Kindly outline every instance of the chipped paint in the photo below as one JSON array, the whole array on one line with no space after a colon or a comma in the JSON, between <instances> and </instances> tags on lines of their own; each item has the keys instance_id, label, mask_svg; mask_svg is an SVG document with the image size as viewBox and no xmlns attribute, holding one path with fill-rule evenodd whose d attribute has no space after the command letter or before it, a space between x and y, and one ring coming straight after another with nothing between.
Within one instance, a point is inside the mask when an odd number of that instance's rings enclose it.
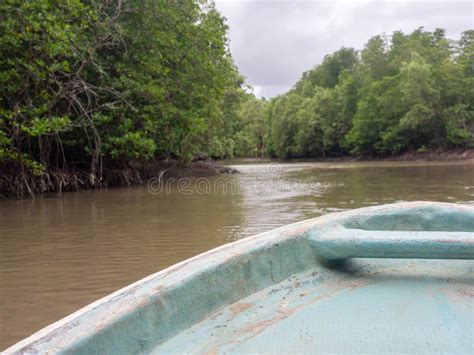
<instances>
[{"instance_id":1,"label":"chipped paint","mask_svg":"<svg viewBox=\"0 0 474 355\"><path fill-rule=\"evenodd\" d=\"M248 303L236 303L230 307L230 310L232 314L234 317L251 307L252 307L252 304Z\"/></svg>"}]
</instances>

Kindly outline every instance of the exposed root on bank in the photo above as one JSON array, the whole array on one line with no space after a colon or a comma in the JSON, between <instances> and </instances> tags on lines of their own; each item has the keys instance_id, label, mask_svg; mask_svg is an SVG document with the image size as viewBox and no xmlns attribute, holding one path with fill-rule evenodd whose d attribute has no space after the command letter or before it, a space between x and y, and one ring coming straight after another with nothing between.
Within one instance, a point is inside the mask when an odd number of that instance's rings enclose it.
<instances>
[{"instance_id":1,"label":"exposed root on bank","mask_svg":"<svg viewBox=\"0 0 474 355\"><path fill-rule=\"evenodd\" d=\"M26 170L12 168L0 169L0 198L22 198L29 197L34 198L38 195L46 193L56 193L103 188L107 187L128 186L144 184L152 177L166 178L171 177L202 177L225 173L236 173L235 169L216 164L210 161L186 164L172 160L170 161L161 161L144 164L137 164L133 167L129 166L115 169L103 169L101 178L87 171L70 171L48 170L40 175L36 175Z\"/></svg>"},{"instance_id":2,"label":"exposed root on bank","mask_svg":"<svg viewBox=\"0 0 474 355\"><path fill-rule=\"evenodd\" d=\"M138 169L128 168L117 170L104 170L103 175L101 179L92 175L88 172L72 172L48 171L38 176L29 173L3 174L0 177L0 198L10 198L15 197L20 198L29 196L33 198L39 194L54 192L60 193L64 191L74 191L107 187L120 186L128 186L136 184L143 184L143 179Z\"/></svg>"}]
</instances>

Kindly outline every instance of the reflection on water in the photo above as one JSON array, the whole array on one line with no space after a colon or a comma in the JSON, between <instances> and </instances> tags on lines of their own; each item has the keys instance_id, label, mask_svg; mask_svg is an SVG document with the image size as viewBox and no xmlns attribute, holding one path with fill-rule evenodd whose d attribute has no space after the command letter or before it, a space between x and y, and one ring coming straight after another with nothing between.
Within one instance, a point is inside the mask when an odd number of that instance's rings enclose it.
<instances>
[{"instance_id":1,"label":"reflection on water","mask_svg":"<svg viewBox=\"0 0 474 355\"><path fill-rule=\"evenodd\" d=\"M219 179L236 187L233 192L215 191L204 193L191 183L191 194L182 194L177 183L157 194L150 193L145 186L140 187L71 193L32 200L0 201L0 349L12 344L42 327L119 288L177 262L222 244L293 222L335 211L399 201L428 200L474 204L474 164L469 162L453 163L324 163L240 164L233 162L242 173L210 179L211 184Z\"/></svg>"}]
</instances>

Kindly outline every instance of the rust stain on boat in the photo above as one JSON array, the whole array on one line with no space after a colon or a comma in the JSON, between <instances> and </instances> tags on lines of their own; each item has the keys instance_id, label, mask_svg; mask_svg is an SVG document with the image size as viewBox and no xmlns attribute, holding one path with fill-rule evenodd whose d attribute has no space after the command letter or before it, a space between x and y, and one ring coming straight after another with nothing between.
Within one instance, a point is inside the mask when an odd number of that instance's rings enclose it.
<instances>
[{"instance_id":1,"label":"rust stain on boat","mask_svg":"<svg viewBox=\"0 0 474 355\"><path fill-rule=\"evenodd\" d=\"M230 307L230 311L231 311L233 317L237 316L237 315L253 306L249 303L236 303Z\"/></svg>"}]
</instances>

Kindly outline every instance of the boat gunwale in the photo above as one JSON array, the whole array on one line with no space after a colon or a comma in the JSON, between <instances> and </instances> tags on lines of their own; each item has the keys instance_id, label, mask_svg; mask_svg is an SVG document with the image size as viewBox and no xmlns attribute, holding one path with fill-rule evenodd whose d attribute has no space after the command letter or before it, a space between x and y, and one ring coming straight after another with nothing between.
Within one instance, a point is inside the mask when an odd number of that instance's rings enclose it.
<instances>
[{"instance_id":1,"label":"boat gunwale","mask_svg":"<svg viewBox=\"0 0 474 355\"><path fill-rule=\"evenodd\" d=\"M250 253L263 247L267 247L294 238L303 237L305 233L317 227L327 226L339 223L350 218L400 210L401 211L426 207L473 212L474 207L470 205L423 201L415 202L402 202L362 208L333 213L294 223L225 244L177 263L141 279L99 299L83 307L69 315L43 328L24 339L4 350L3 353L8 354L27 351L36 352L39 348L44 350L44 345L53 342L54 348L48 349L50 351L61 350L63 346L69 346L83 338L93 336L95 327L87 327L86 331L81 331L81 322L99 323L103 326L113 326L114 323L123 312L133 311L145 295L150 296L145 289L151 287L154 294L159 294L165 289L172 288L197 276L207 270L212 269L234 258ZM101 313L101 308L107 304L115 304L121 312L111 314Z\"/></svg>"}]
</instances>

